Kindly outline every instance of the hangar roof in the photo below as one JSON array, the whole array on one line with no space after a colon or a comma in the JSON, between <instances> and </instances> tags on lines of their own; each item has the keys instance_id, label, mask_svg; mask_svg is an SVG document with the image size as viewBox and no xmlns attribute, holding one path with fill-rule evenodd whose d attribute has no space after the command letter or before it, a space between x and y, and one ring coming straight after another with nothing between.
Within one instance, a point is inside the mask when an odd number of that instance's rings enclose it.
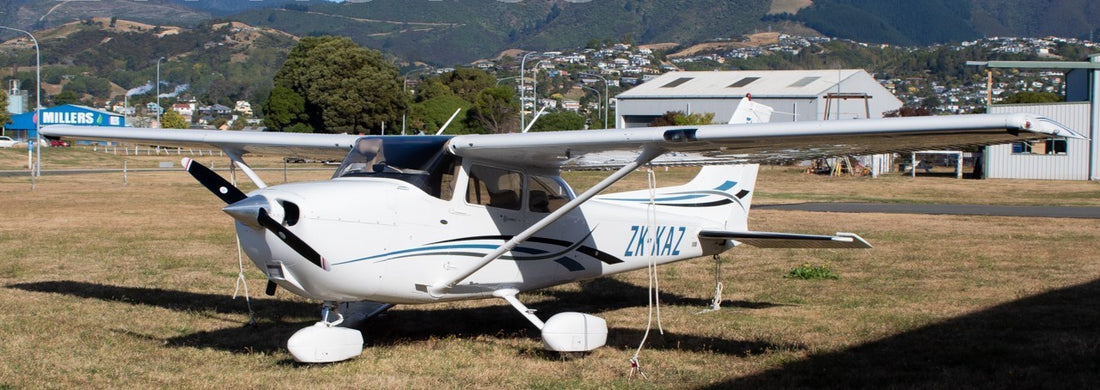
<instances>
[{"instance_id":1,"label":"hangar roof","mask_svg":"<svg viewBox=\"0 0 1100 390\"><path fill-rule=\"evenodd\" d=\"M858 69L833 69L831 70L781 70L669 72L618 95L618 99L673 98L697 98L704 97L739 98L749 94L755 97L795 98L802 97L814 98L837 87L838 78L843 81L862 75L871 78L865 71Z\"/></svg>"}]
</instances>

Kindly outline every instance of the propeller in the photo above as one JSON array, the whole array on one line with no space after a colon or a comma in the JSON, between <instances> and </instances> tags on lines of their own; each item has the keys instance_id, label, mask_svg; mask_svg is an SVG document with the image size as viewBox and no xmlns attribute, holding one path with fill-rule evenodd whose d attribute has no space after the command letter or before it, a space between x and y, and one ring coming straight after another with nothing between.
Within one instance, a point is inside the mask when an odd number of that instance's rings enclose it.
<instances>
[{"instance_id":1,"label":"propeller","mask_svg":"<svg viewBox=\"0 0 1100 390\"><path fill-rule=\"evenodd\" d=\"M284 226L269 215L265 209L259 208L257 221L262 226L273 233L289 246L312 263L327 271L327 265L324 258L310 246Z\"/></svg>"},{"instance_id":2,"label":"propeller","mask_svg":"<svg viewBox=\"0 0 1100 390\"><path fill-rule=\"evenodd\" d=\"M223 210L242 223L254 227L261 227L271 232L300 255L324 270L328 269L324 258L303 240L292 232L271 216L265 207L270 207L267 199L262 196L249 197L218 174L199 163L189 158L184 158L181 163L189 173L206 188L228 204Z\"/></svg>"},{"instance_id":3,"label":"propeller","mask_svg":"<svg viewBox=\"0 0 1100 390\"><path fill-rule=\"evenodd\" d=\"M182 158L182 164L189 173L201 184L221 199L228 204L233 204L248 197L245 194L215 172L189 158Z\"/></svg>"}]
</instances>

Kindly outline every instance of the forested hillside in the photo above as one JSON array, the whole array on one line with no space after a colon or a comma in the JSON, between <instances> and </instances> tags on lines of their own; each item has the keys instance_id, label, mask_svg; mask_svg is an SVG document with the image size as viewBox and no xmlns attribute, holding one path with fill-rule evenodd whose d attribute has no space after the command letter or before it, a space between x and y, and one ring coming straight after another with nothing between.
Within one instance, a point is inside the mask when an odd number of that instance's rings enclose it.
<instances>
[{"instance_id":1,"label":"forested hillside","mask_svg":"<svg viewBox=\"0 0 1100 390\"><path fill-rule=\"evenodd\" d=\"M316 1L267 0L263 1L207 0L112 0L57 2L49 1L14 0L0 4L0 24L38 30L92 17L114 17L147 23L193 27L216 19L239 20L249 24L277 29L299 36L334 35L347 36L362 45L385 51L409 61L422 61L438 65L450 65L491 57L507 49L558 49L587 46L591 41L624 41L637 44L667 42L686 44L710 40L735 38L754 31L791 28L802 33L815 30L823 35L863 42L920 45L971 40L985 36L1042 36L1086 37L1100 27L1100 0L814 0L810 6L800 9L787 3L773 11L771 1L741 0L610 0L588 1L562 0L531 0L513 1L485 0L439 1L422 0Z\"/></svg>"},{"instance_id":2,"label":"forested hillside","mask_svg":"<svg viewBox=\"0 0 1100 390\"><path fill-rule=\"evenodd\" d=\"M473 0L454 2L377 0L364 3L327 4L316 2L287 4L279 8L252 10L233 16L249 24L271 26L300 36L332 33L350 37L363 45L391 52L400 57L442 64L460 63L493 56L506 48L553 49L585 46L591 40L641 43L650 42L690 42L737 36L763 26L762 18L768 10L768 3L749 0L697 0L690 2L659 0L605 0L579 3L559 0L534 0L511 3L494 0Z\"/></svg>"},{"instance_id":3,"label":"forested hillside","mask_svg":"<svg viewBox=\"0 0 1100 390\"><path fill-rule=\"evenodd\" d=\"M985 36L1005 36L1038 37L1046 36L1085 37L1100 27L1100 2L1081 0L931 0L915 1L893 0L815 0L812 6L801 10L793 15L783 15L786 19L798 21L826 35L866 42L880 42L907 45L923 45L971 40Z\"/></svg>"},{"instance_id":4,"label":"forested hillside","mask_svg":"<svg viewBox=\"0 0 1100 390\"><path fill-rule=\"evenodd\" d=\"M236 100L263 101L271 88L272 73L280 67L296 38L281 32L234 23L210 23L190 28L146 25L122 20L92 19L41 32L39 38L42 54L42 80L47 86L47 95L57 95L57 89L70 91L77 98L88 96L104 99L123 94L128 90L151 85L156 78L157 60L162 57L160 77L167 91L185 87L185 93L203 97L212 102L231 103ZM0 67L8 69L34 62L34 51L24 47L9 56L0 56ZM24 85L33 85L34 77L33 68L21 68L18 75ZM134 99L154 99L153 95L137 94Z\"/></svg>"}]
</instances>

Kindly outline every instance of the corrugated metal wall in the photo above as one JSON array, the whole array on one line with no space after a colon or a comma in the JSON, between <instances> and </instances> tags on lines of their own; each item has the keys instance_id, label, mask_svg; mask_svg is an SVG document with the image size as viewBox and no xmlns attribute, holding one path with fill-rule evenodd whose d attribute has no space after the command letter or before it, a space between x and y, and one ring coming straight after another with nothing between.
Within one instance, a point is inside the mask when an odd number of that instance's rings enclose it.
<instances>
[{"instance_id":1,"label":"corrugated metal wall","mask_svg":"<svg viewBox=\"0 0 1100 390\"><path fill-rule=\"evenodd\" d=\"M1075 140L1067 140L1067 153L1058 155L1013 154L1011 144L988 146L983 160L986 177L991 178L1068 180L1088 180L1088 164L1090 140ZM1050 118L1083 135L1089 134L1090 106L1088 102L1054 104L1000 105L991 107L991 113L1030 113Z\"/></svg>"}]
</instances>

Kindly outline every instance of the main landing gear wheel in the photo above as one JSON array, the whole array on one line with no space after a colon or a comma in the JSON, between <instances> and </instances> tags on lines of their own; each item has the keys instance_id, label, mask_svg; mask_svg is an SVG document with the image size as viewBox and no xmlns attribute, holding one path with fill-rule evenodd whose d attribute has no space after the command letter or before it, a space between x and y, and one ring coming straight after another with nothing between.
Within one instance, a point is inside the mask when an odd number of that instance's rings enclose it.
<instances>
[{"instance_id":1,"label":"main landing gear wheel","mask_svg":"<svg viewBox=\"0 0 1100 390\"><path fill-rule=\"evenodd\" d=\"M517 290L506 289L498 291L493 294L504 299L540 330L543 341L548 350L566 353L581 353L591 351L605 345L608 331L606 321L599 317L587 314L575 312L565 312L556 314L546 321L542 321L534 314L534 310L529 309L516 298Z\"/></svg>"},{"instance_id":2,"label":"main landing gear wheel","mask_svg":"<svg viewBox=\"0 0 1100 390\"><path fill-rule=\"evenodd\" d=\"M336 310L337 304L330 302L325 302L322 307L322 320L309 327L301 329L291 336L287 343L287 347L295 361L303 363L326 363L342 361L353 358L361 354L363 347L363 338L359 330L336 326L343 322L343 315ZM334 321L328 321L331 316L337 317Z\"/></svg>"}]
</instances>

